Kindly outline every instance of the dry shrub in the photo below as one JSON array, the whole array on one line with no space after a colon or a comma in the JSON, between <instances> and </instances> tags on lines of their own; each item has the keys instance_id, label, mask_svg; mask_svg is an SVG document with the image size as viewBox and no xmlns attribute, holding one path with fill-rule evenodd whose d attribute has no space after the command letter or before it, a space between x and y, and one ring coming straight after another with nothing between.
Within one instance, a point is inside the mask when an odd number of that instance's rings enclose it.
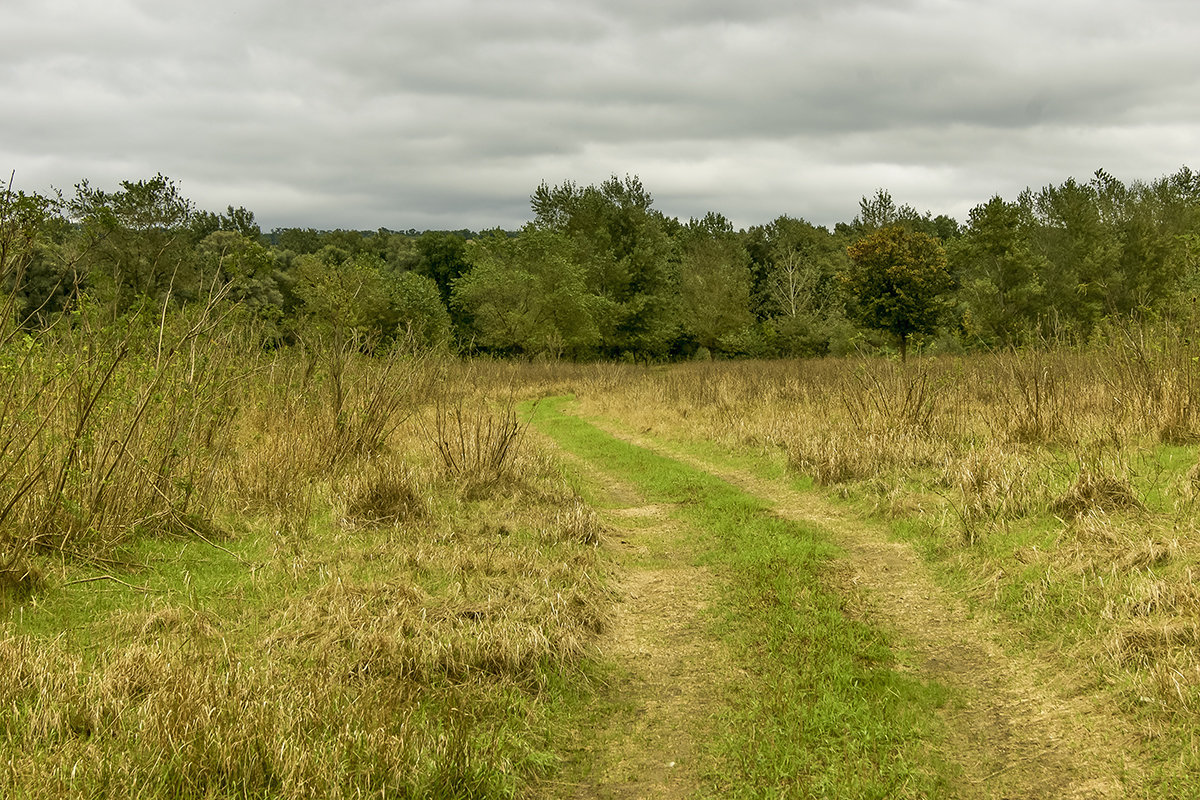
<instances>
[{"instance_id":1,"label":"dry shrub","mask_svg":"<svg viewBox=\"0 0 1200 800\"><path fill-rule=\"evenodd\" d=\"M932 367L922 362L910 365L884 361L865 361L849 378L842 381L840 395L853 425L858 428L914 429L929 431L940 413L945 394L935 380Z\"/></svg>"},{"instance_id":2,"label":"dry shrub","mask_svg":"<svg viewBox=\"0 0 1200 800\"><path fill-rule=\"evenodd\" d=\"M472 496L484 496L497 486L513 477L512 470L526 427L518 418L512 400L497 411L484 404L469 405L461 399L451 405L439 402L435 409L433 430L430 436L445 474L460 485Z\"/></svg>"},{"instance_id":3,"label":"dry shrub","mask_svg":"<svg viewBox=\"0 0 1200 800\"><path fill-rule=\"evenodd\" d=\"M787 456L789 466L799 473L811 476L819 486L833 486L864 479L877 473L877 468L865 458L862 451L851 446L842 439L831 436L810 436L789 443Z\"/></svg>"},{"instance_id":4,"label":"dry shrub","mask_svg":"<svg viewBox=\"0 0 1200 800\"><path fill-rule=\"evenodd\" d=\"M1060 365L1049 354L1031 351L1012 354L1003 361L1006 392L1001 394L1007 412L994 418L1004 424L1008 439L1019 443L1040 444L1055 440L1064 430L1067 417L1067 390Z\"/></svg>"},{"instance_id":5,"label":"dry shrub","mask_svg":"<svg viewBox=\"0 0 1200 800\"><path fill-rule=\"evenodd\" d=\"M1200 369L1196 369L1199 350L1195 333L1196 320L1152 323L1112 319L1107 322L1105 332L1112 342L1107 349L1107 384L1122 405L1130 409L1145 430L1156 432L1160 440L1169 444L1193 444L1200 440Z\"/></svg>"},{"instance_id":6,"label":"dry shrub","mask_svg":"<svg viewBox=\"0 0 1200 800\"><path fill-rule=\"evenodd\" d=\"M29 587L25 555L42 548L87 558L104 558L134 534L174 529L182 517L203 518L211 514L217 495L212 478L228 447L234 388L243 372L233 335L221 322L222 291L216 288L207 301L174 310L169 307L133 309L117 323L84 301L70 319L14 338L9 319L0 320L0 570L21 592Z\"/></svg>"}]
</instances>

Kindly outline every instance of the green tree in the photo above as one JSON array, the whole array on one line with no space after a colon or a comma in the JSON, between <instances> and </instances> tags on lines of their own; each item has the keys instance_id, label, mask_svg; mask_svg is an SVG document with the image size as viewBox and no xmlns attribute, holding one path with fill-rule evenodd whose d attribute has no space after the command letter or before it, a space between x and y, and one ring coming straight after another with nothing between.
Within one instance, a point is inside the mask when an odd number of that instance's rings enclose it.
<instances>
[{"instance_id":1,"label":"green tree","mask_svg":"<svg viewBox=\"0 0 1200 800\"><path fill-rule=\"evenodd\" d=\"M410 271L394 274L391 279L392 304L396 321L396 336L409 342L417 348L435 349L447 346L451 338L451 321L449 313L442 301L437 284L432 278Z\"/></svg>"},{"instance_id":2,"label":"green tree","mask_svg":"<svg viewBox=\"0 0 1200 800\"><path fill-rule=\"evenodd\" d=\"M825 229L798 219L782 216L766 227L767 243L763 256L765 262L761 269L761 305L770 317L808 317L814 320L840 314L840 305L835 276L844 269L846 257L845 247Z\"/></svg>"},{"instance_id":3,"label":"green tree","mask_svg":"<svg viewBox=\"0 0 1200 800\"><path fill-rule=\"evenodd\" d=\"M206 236L197 246L196 250L205 282L209 284L230 285L230 299L243 304L257 319L278 323L283 313L284 298L277 281L274 254L255 238L227 229L219 229Z\"/></svg>"},{"instance_id":4,"label":"green tree","mask_svg":"<svg viewBox=\"0 0 1200 800\"><path fill-rule=\"evenodd\" d=\"M449 304L454 282L470 269L471 265L467 255L465 238L454 233L427 231L416 240L416 263L414 267L415 271L430 278L436 283L444 303Z\"/></svg>"},{"instance_id":5,"label":"green tree","mask_svg":"<svg viewBox=\"0 0 1200 800\"><path fill-rule=\"evenodd\" d=\"M1039 276L1046 271L1045 259L1035 255L1028 243L1029 221L1018 204L1007 202L997 196L971 210L964 234L950 249L950 262L961 284L959 296L963 306L963 327L966 334L990 346L1009 346L1021 343L1033 330L1039 315L1043 310L1042 288Z\"/></svg>"},{"instance_id":6,"label":"green tree","mask_svg":"<svg viewBox=\"0 0 1200 800\"><path fill-rule=\"evenodd\" d=\"M1045 259L1046 269L1041 276L1049 307L1053 309L1055 320L1077 334L1086 337L1105 314L1119 310L1112 300L1123 295L1122 287L1118 286L1116 265L1120 247L1113 227L1107 224L1101 213L1095 186L1071 178L1060 185L1046 187L1036 194L1026 191L1018 200L1036 223L1030 234L1030 243L1035 254Z\"/></svg>"},{"instance_id":7,"label":"green tree","mask_svg":"<svg viewBox=\"0 0 1200 800\"><path fill-rule=\"evenodd\" d=\"M327 247L316 253L297 257L291 270L292 290L302 303L301 314L310 331L331 342L336 350L341 351L350 343L374 348L388 340L395 331L396 319L393 311L391 291L377 258L367 252L348 259L337 248Z\"/></svg>"},{"instance_id":8,"label":"green tree","mask_svg":"<svg viewBox=\"0 0 1200 800\"><path fill-rule=\"evenodd\" d=\"M849 266L842 276L853 316L863 325L892 334L898 338L902 360L906 359L908 341L913 334L930 334L935 332L947 310L948 295L954 286L945 251L934 237L898 226L883 227L848 247Z\"/></svg>"},{"instance_id":9,"label":"green tree","mask_svg":"<svg viewBox=\"0 0 1200 800\"><path fill-rule=\"evenodd\" d=\"M565 235L573 246L572 260L583 268L587 291L595 296L594 317L601 335L601 350L608 356L634 355L653 358L665 357L678 336L679 326L674 250L668 231L668 221L652 207L653 199L637 177L612 177L598 186L580 187L570 181L554 188L542 183L531 197L535 228Z\"/></svg>"},{"instance_id":10,"label":"green tree","mask_svg":"<svg viewBox=\"0 0 1200 800\"><path fill-rule=\"evenodd\" d=\"M0 291L8 301L3 303L6 313L12 313L15 321L26 328L47 325L73 298L81 281L76 269L77 257L70 246L70 224L62 216L59 202L53 198L17 191L0 179Z\"/></svg>"},{"instance_id":11,"label":"green tree","mask_svg":"<svg viewBox=\"0 0 1200 800\"><path fill-rule=\"evenodd\" d=\"M183 196L173 181L160 174L153 178L135 182L122 180L120 192L107 192L94 188L85 180L76 186L75 197L66 204L71 217L79 223L88 242L88 263L92 288L101 290L118 314L141 296L159 300L168 294L184 300L195 297L201 290L193 249L193 232L190 227L195 211L193 203Z\"/></svg>"},{"instance_id":12,"label":"green tree","mask_svg":"<svg viewBox=\"0 0 1200 800\"><path fill-rule=\"evenodd\" d=\"M518 237L510 237L500 230L472 241L467 250L474 267L455 282L453 294L454 306L469 315L480 346L497 352L524 355L550 354L578 357L587 353L599 343L599 333L592 315L594 299L587 290L584 271L573 258L573 245L564 235L527 226Z\"/></svg>"},{"instance_id":13,"label":"green tree","mask_svg":"<svg viewBox=\"0 0 1200 800\"><path fill-rule=\"evenodd\" d=\"M888 191L879 188L874 196L860 198L860 214L848 225L839 223L838 230L856 238L886 227L897 225L935 237L945 242L959 235L959 226L953 218L946 215L933 216L932 212L926 211L923 216L913 206L906 204L897 206Z\"/></svg>"},{"instance_id":14,"label":"green tree","mask_svg":"<svg viewBox=\"0 0 1200 800\"><path fill-rule=\"evenodd\" d=\"M721 339L747 327L753 320L750 307L751 277L749 267L749 254L727 219L711 211L701 220L692 219L680 235L680 261L679 284L681 317L684 330L700 347L717 350Z\"/></svg>"},{"instance_id":15,"label":"green tree","mask_svg":"<svg viewBox=\"0 0 1200 800\"><path fill-rule=\"evenodd\" d=\"M321 234L313 228L275 228L270 235L276 246L282 250L287 250L299 255L314 253L321 248Z\"/></svg>"}]
</instances>

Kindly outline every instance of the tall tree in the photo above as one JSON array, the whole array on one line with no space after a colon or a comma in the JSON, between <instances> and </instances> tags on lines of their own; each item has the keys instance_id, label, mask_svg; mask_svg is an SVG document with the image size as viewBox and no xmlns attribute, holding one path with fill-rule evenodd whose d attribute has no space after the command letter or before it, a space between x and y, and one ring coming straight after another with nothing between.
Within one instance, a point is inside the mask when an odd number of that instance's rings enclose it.
<instances>
[{"instance_id":1,"label":"tall tree","mask_svg":"<svg viewBox=\"0 0 1200 800\"><path fill-rule=\"evenodd\" d=\"M159 174L148 180L121 182L121 191L109 192L93 188L86 180L77 185L74 198L66 204L69 213L81 226L90 243L88 259L91 267L92 287L103 289L119 312L140 296L157 300L168 294L184 299L195 296L200 289L192 245L193 234L189 227L196 209L172 180Z\"/></svg>"},{"instance_id":2,"label":"tall tree","mask_svg":"<svg viewBox=\"0 0 1200 800\"><path fill-rule=\"evenodd\" d=\"M471 265L466 252L466 240L456 233L427 231L416 240L417 261L414 267L415 271L434 280L445 303L449 304L453 285L458 278L469 270Z\"/></svg>"},{"instance_id":3,"label":"tall tree","mask_svg":"<svg viewBox=\"0 0 1200 800\"><path fill-rule=\"evenodd\" d=\"M474 267L455 282L452 303L471 318L478 345L495 352L523 355L582 356L599 344L599 332L593 318L594 297L587 291L584 270L574 261L572 243L564 235L528 226L518 237L509 237L502 230L472 241L467 250Z\"/></svg>"},{"instance_id":4,"label":"tall tree","mask_svg":"<svg viewBox=\"0 0 1200 800\"><path fill-rule=\"evenodd\" d=\"M712 351L718 349L721 339L742 329L751 323L749 254L729 221L721 215L711 212L700 220L692 219L680 235L680 267L679 280L681 316L684 329L699 345Z\"/></svg>"},{"instance_id":5,"label":"tall tree","mask_svg":"<svg viewBox=\"0 0 1200 800\"><path fill-rule=\"evenodd\" d=\"M898 338L902 360L906 360L908 341L913 334L931 334L937 330L948 308L948 296L954 286L945 251L934 237L897 226L889 226L868 235L848 248L850 265L842 277L849 297L851 311L862 325L890 333Z\"/></svg>"},{"instance_id":6,"label":"tall tree","mask_svg":"<svg viewBox=\"0 0 1200 800\"><path fill-rule=\"evenodd\" d=\"M1032 332L1043 309L1040 277L1046 270L1045 260L1032 252L1027 240L1029 223L1019 204L1007 202L997 196L971 210L964 235L950 248L952 266L961 283L960 298L964 306L963 326L967 334L991 346L1008 346L1020 343Z\"/></svg>"},{"instance_id":7,"label":"tall tree","mask_svg":"<svg viewBox=\"0 0 1200 800\"><path fill-rule=\"evenodd\" d=\"M598 186L580 187L570 181L554 188L543 182L531 197L535 228L567 235L574 248L573 261L583 268L588 291L597 297L595 315L606 355L613 357L628 354L654 358L666 356L679 331L675 298L677 285L667 221L652 206L653 198L636 177L621 179L614 176Z\"/></svg>"},{"instance_id":8,"label":"tall tree","mask_svg":"<svg viewBox=\"0 0 1200 800\"><path fill-rule=\"evenodd\" d=\"M23 326L35 327L46 323L67 305L75 294L81 279L76 268L78 256L67 246L71 227L61 214L60 204L57 200L34 193L26 194L0 179L0 296L9 300L0 304L14 318L0 321L0 325L16 322Z\"/></svg>"}]
</instances>

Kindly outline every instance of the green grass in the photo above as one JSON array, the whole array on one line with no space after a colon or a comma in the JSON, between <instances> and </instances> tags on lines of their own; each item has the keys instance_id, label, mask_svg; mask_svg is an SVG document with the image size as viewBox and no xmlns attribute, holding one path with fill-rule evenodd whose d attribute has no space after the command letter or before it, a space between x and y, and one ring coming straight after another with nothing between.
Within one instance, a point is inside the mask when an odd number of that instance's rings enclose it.
<instances>
[{"instance_id":1,"label":"green grass","mask_svg":"<svg viewBox=\"0 0 1200 800\"><path fill-rule=\"evenodd\" d=\"M922 797L950 793L952 769L935 757L940 731L936 710L947 701L946 691L896 671L896 656L883 632L845 616L843 598L823 583L821 573L839 554L821 529L773 517L768 504L698 469L617 440L584 421L561 412L567 399L542 400L533 423L567 450L636 485L650 502L679 504L677 513L701 543L701 558L720 577L724 590L713 618L714 631L728 644L746 678L740 686L727 688L712 747L720 765L708 777L709 792L721 797L811 796L866 797Z\"/></svg>"}]
</instances>

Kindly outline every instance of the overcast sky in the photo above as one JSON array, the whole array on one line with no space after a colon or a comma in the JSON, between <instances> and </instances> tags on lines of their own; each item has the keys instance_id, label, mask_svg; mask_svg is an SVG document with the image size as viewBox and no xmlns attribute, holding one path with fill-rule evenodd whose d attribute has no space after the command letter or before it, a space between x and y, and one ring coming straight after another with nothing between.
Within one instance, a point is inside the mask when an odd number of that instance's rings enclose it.
<instances>
[{"instance_id":1,"label":"overcast sky","mask_svg":"<svg viewBox=\"0 0 1200 800\"><path fill-rule=\"evenodd\" d=\"M897 201L963 219L974 204L1105 169L1122 180L1153 179L1200 162L1200 3L1188 0L1082 2L1077 0L721 0L444 0L393 2L354 0L0 0L0 169L26 191L69 190L80 178L106 189L162 172L203 209L247 206L265 229L290 226L408 229L517 227L529 218L529 195L541 181L596 183L611 175L638 174L662 212L685 219L715 209L744 227L786 214L828 225L855 217L860 197L886 187Z\"/></svg>"}]
</instances>

